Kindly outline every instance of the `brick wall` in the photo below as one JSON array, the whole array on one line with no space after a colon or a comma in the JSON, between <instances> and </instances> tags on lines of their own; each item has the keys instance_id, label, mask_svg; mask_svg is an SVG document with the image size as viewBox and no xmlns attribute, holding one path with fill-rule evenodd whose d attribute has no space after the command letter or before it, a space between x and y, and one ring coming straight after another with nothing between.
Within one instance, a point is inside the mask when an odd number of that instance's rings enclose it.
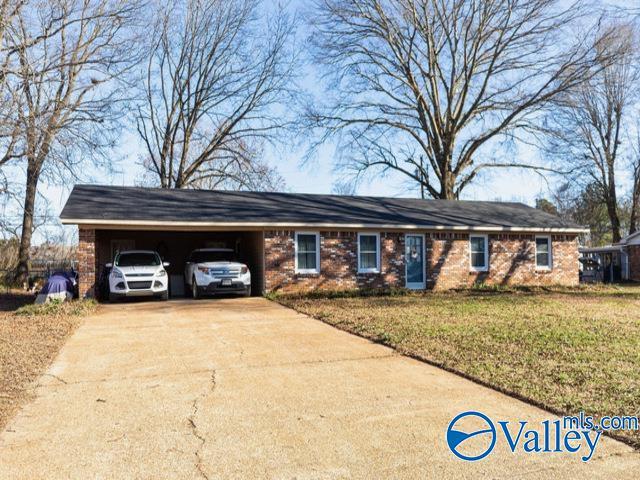
<instances>
[{"instance_id":1,"label":"brick wall","mask_svg":"<svg viewBox=\"0 0 640 480\"><path fill-rule=\"evenodd\" d=\"M535 263L535 235L507 234L489 234L489 269L485 272L470 271L468 234L434 233L427 237L427 276L428 288L445 289L467 287L477 283L484 283L495 285L577 285L579 281L578 242L576 235L552 235L552 270L538 269Z\"/></svg>"},{"instance_id":2,"label":"brick wall","mask_svg":"<svg viewBox=\"0 0 640 480\"><path fill-rule=\"evenodd\" d=\"M425 233L426 288L445 289L470 286L477 282L510 285L548 285L553 284L578 285L578 245L576 236L552 235L552 248L553 268L549 271L535 269L535 235L497 234L489 236L489 270L485 272L471 272L469 265L469 242L467 234L442 232ZM294 244L295 232L291 230L264 231L264 291L292 291L320 289L388 288L405 286L404 244L404 232L380 232L380 273L357 273L357 231L320 231L320 274L295 274ZM83 298L95 296L97 265L108 261L108 237L98 242L102 248L96 251L96 232L92 229L80 228L78 249L80 294ZM636 280L640 280L640 245L630 255L630 269Z\"/></svg>"},{"instance_id":3,"label":"brick wall","mask_svg":"<svg viewBox=\"0 0 640 480\"><path fill-rule=\"evenodd\" d=\"M294 243L295 231L285 231L265 231L265 291L288 291L326 289L380 288L404 284L404 235L400 233L380 233L380 259L381 269L380 273L357 273L357 232L320 231L320 274L295 274Z\"/></svg>"},{"instance_id":4,"label":"brick wall","mask_svg":"<svg viewBox=\"0 0 640 480\"><path fill-rule=\"evenodd\" d=\"M91 229L79 228L79 241L77 253L78 257L79 293L80 298L91 298L95 297L96 276L96 255L95 230Z\"/></svg>"},{"instance_id":5,"label":"brick wall","mask_svg":"<svg viewBox=\"0 0 640 480\"><path fill-rule=\"evenodd\" d=\"M535 235L501 234L489 235L489 270L485 272L475 272L470 270L468 234L437 232L426 234L425 257L427 274L426 279L427 289L446 289L471 286L475 283L510 285L549 285L553 284L578 285L578 244L576 235L552 235L553 268L549 270L537 269L535 263ZM295 274L294 245L295 231L265 231L265 291L295 291L315 289L341 289L395 287L405 287L404 234L399 232L381 232L381 273L358 274L357 269L357 232L320 231L320 274Z\"/></svg>"},{"instance_id":6,"label":"brick wall","mask_svg":"<svg viewBox=\"0 0 640 480\"><path fill-rule=\"evenodd\" d=\"M640 281L640 245L629 245L627 248L629 267L629 280L636 281Z\"/></svg>"}]
</instances>

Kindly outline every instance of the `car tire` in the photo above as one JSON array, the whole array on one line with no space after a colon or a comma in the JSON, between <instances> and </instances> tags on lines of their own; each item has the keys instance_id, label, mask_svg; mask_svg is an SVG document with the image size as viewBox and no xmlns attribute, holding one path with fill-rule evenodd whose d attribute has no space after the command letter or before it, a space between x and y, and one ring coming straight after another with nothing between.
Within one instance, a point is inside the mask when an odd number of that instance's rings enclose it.
<instances>
[{"instance_id":1,"label":"car tire","mask_svg":"<svg viewBox=\"0 0 640 480\"><path fill-rule=\"evenodd\" d=\"M161 300L163 301L167 301L169 298L169 294L168 290L161 294Z\"/></svg>"},{"instance_id":2,"label":"car tire","mask_svg":"<svg viewBox=\"0 0 640 480\"><path fill-rule=\"evenodd\" d=\"M250 297L251 295L251 286L249 285L246 289L244 295L242 296L246 297Z\"/></svg>"},{"instance_id":3,"label":"car tire","mask_svg":"<svg viewBox=\"0 0 640 480\"><path fill-rule=\"evenodd\" d=\"M108 296L109 303L116 303L119 301L119 297L116 295L110 292Z\"/></svg>"},{"instance_id":4,"label":"car tire","mask_svg":"<svg viewBox=\"0 0 640 480\"><path fill-rule=\"evenodd\" d=\"M192 297L195 301L196 300L200 298L200 294L198 288L195 277L192 280L191 289Z\"/></svg>"}]
</instances>

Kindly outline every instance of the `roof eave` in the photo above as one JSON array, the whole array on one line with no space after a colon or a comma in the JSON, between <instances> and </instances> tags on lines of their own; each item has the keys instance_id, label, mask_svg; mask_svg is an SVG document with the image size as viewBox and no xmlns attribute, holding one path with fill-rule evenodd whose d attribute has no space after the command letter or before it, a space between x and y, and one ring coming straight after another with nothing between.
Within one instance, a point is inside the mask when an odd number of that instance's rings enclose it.
<instances>
[{"instance_id":1,"label":"roof eave","mask_svg":"<svg viewBox=\"0 0 640 480\"><path fill-rule=\"evenodd\" d=\"M291 228L359 229L408 230L438 231L454 231L467 232L471 231L486 232L539 233L554 233L577 234L589 233L589 229L580 227L499 226L420 225L416 224L393 224L309 222L219 222L185 221L131 220L115 220L83 218L61 218L61 222L66 225L80 225L90 227L98 227L112 229L133 229L133 227L153 229L165 228L182 229L186 228L195 229L219 229L240 228L244 229Z\"/></svg>"}]
</instances>

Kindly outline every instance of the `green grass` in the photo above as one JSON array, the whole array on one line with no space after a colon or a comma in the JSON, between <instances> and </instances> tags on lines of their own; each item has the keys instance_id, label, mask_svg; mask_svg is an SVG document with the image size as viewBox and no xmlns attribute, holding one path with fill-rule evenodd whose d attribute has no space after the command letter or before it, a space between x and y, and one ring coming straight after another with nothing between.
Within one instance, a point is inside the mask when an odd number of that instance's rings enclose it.
<instances>
[{"instance_id":1,"label":"green grass","mask_svg":"<svg viewBox=\"0 0 640 480\"><path fill-rule=\"evenodd\" d=\"M581 411L594 415L640 415L640 286L600 287L576 288L482 289L443 293L410 293L376 296L360 296L355 293L305 296L276 296L277 301L343 329L388 345L400 351L463 374L557 412L574 413ZM621 431L621 437L640 448L640 432Z\"/></svg>"}]
</instances>

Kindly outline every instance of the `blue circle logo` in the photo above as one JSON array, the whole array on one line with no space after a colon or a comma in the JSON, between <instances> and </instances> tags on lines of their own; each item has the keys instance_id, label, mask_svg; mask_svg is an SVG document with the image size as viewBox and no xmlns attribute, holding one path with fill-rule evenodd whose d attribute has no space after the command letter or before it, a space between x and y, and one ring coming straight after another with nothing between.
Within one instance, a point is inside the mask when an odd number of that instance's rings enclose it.
<instances>
[{"instance_id":1,"label":"blue circle logo","mask_svg":"<svg viewBox=\"0 0 640 480\"><path fill-rule=\"evenodd\" d=\"M447 429L446 438L449 447L453 454L462 460L471 461L477 461L487 456L494 449L496 442L496 430L492 421L485 415L479 412L473 411L468 411L457 415L450 423Z\"/></svg>"}]
</instances>

